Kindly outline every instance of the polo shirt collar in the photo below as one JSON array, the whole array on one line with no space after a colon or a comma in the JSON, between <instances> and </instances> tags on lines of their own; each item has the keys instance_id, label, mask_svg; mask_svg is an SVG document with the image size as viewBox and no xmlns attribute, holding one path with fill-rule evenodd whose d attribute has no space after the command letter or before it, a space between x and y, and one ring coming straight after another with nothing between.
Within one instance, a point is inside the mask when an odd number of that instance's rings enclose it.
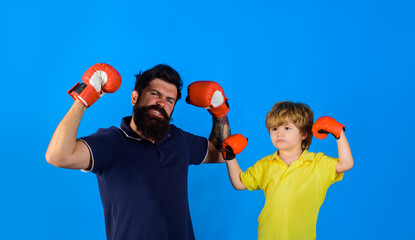
<instances>
[{"instance_id":1,"label":"polo shirt collar","mask_svg":"<svg viewBox=\"0 0 415 240\"><path fill-rule=\"evenodd\" d=\"M126 137L134 139L139 141L143 139L135 132L130 128L130 123L132 119L132 116L128 116L123 118L122 119L120 127L121 131L125 134Z\"/></svg>"},{"instance_id":2,"label":"polo shirt collar","mask_svg":"<svg viewBox=\"0 0 415 240\"><path fill-rule=\"evenodd\" d=\"M312 161L314 160L314 156L313 153L309 152L307 151L309 150L304 150L300 156L296 161L300 162L307 161ZM273 159L274 159L282 161L278 155L279 151L278 149L273 155Z\"/></svg>"}]
</instances>

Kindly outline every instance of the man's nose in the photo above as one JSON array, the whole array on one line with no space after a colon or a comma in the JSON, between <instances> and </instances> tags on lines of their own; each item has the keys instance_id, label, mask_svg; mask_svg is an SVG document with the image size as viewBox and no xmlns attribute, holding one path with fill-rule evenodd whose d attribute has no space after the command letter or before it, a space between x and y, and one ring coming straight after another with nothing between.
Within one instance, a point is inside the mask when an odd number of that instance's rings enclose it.
<instances>
[{"instance_id":1,"label":"man's nose","mask_svg":"<svg viewBox=\"0 0 415 240\"><path fill-rule=\"evenodd\" d=\"M159 98L156 102L156 104L161 105L159 106L164 107L166 102L163 98Z\"/></svg>"}]
</instances>

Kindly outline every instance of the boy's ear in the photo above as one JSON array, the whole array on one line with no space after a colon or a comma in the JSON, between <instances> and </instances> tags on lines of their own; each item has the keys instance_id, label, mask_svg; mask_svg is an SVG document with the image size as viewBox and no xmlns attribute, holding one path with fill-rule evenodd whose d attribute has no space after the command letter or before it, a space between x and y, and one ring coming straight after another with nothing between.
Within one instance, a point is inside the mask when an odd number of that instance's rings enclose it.
<instances>
[{"instance_id":1,"label":"boy's ear","mask_svg":"<svg viewBox=\"0 0 415 240\"><path fill-rule=\"evenodd\" d=\"M305 132L304 131L301 135L301 139L304 140L307 138L308 134Z\"/></svg>"}]
</instances>

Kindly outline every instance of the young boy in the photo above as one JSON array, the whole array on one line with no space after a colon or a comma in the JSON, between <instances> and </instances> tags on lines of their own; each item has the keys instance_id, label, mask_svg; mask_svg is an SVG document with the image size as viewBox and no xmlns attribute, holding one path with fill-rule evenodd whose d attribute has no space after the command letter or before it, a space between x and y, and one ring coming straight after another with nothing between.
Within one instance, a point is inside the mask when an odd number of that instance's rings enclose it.
<instances>
[{"instance_id":1,"label":"young boy","mask_svg":"<svg viewBox=\"0 0 415 240\"><path fill-rule=\"evenodd\" d=\"M274 154L264 157L243 173L235 158L235 154L241 152L246 145L246 139L241 135L234 135L226 139L223 143L223 155L226 160L229 176L233 187L238 190L248 189L252 191L262 189L266 199L264 207L258 219L258 239L286 239L300 240L316 238L316 225L319 209L324 200L328 187L332 184L342 179L343 173L351 169L353 165L353 160L350 148L344 133L344 126L329 117L322 117L313 124L313 112L307 104L284 101L275 104L266 117L266 126L269 132L273 145L278 149ZM307 152L312 140L312 132L317 138L324 139L329 132L334 135L337 140L339 158L328 157L322 153Z\"/></svg>"}]
</instances>

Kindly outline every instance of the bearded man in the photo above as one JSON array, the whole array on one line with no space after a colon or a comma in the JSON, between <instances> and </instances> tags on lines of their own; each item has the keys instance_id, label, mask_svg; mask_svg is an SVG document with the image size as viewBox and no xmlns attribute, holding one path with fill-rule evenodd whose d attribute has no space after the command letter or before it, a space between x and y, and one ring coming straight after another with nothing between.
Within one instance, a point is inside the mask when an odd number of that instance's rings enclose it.
<instances>
[{"instance_id":1,"label":"bearded man","mask_svg":"<svg viewBox=\"0 0 415 240\"><path fill-rule=\"evenodd\" d=\"M55 130L46 153L46 160L54 166L72 169L79 169L96 174L104 212L107 239L161 239L195 239L188 204L188 165L193 164L224 162L221 152L221 146L224 139L230 136L230 128L226 114L230 109L221 87L217 83L210 81L197 81L189 86L186 101L190 104L208 109L213 118L213 126L209 139L191 134L170 123L172 113L177 102L181 97L182 81L179 74L170 66L161 64L136 75L136 84L131 96L133 115L122 119L120 127L101 128L92 135L76 139L78 126L85 111L105 93L115 92L121 84L121 77L115 69L106 64L95 64L83 75L83 83L77 84L67 92L76 100L73 105Z\"/></svg>"}]
</instances>

